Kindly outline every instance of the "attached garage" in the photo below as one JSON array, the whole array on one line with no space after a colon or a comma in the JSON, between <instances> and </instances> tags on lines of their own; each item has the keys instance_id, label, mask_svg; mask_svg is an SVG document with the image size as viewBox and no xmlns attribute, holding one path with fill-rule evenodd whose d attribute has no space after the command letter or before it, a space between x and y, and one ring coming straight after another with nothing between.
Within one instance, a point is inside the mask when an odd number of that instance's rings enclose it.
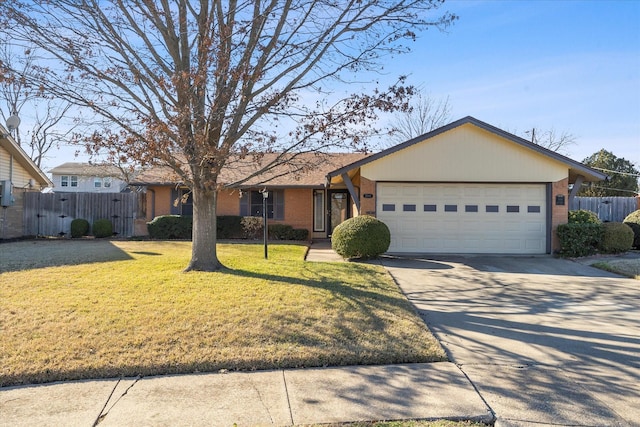
<instances>
[{"instance_id":1,"label":"attached garage","mask_svg":"<svg viewBox=\"0 0 640 427\"><path fill-rule=\"evenodd\" d=\"M389 226L392 238L389 252L486 253L542 254L547 252L547 186L542 184L499 184L449 183L385 183L377 183L377 217Z\"/></svg>"},{"instance_id":2,"label":"attached garage","mask_svg":"<svg viewBox=\"0 0 640 427\"><path fill-rule=\"evenodd\" d=\"M334 171L326 177L330 190L347 189L353 204L351 211L356 215L372 215L386 223L391 231L390 253L453 253L538 254L550 253L560 247L555 231L558 225L567 222L569 199L574 196L583 182L595 182L605 179L606 175L573 160L471 117L467 117Z\"/></svg>"}]
</instances>

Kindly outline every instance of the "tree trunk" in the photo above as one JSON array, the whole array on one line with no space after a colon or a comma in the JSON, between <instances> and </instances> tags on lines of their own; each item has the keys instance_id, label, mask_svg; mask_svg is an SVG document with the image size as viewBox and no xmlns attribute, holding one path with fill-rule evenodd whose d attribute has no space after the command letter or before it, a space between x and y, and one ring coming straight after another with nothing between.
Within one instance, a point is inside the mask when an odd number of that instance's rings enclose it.
<instances>
[{"instance_id":1,"label":"tree trunk","mask_svg":"<svg viewBox=\"0 0 640 427\"><path fill-rule=\"evenodd\" d=\"M193 190L193 223L192 246L192 257L190 262L185 271L218 271L224 268L217 257L217 250L216 246L217 240L217 220L216 216L217 206L217 192L215 191L201 189L194 186Z\"/></svg>"}]
</instances>

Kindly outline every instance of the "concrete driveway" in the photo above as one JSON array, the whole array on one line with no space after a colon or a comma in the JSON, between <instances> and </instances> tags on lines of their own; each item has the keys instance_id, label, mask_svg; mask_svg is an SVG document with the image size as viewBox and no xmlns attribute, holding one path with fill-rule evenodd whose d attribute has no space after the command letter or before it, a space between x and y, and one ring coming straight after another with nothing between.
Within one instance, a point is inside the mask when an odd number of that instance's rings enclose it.
<instances>
[{"instance_id":1,"label":"concrete driveway","mask_svg":"<svg viewBox=\"0 0 640 427\"><path fill-rule=\"evenodd\" d=\"M576 262L548 257L446 256L440 257L387 257L381 261L392 275L447 351L450 358L465 373L497 417L497 426L535 426L548 425L593 426L640 425L640 282L619 277Z\"/></svg>"}]
</instances>

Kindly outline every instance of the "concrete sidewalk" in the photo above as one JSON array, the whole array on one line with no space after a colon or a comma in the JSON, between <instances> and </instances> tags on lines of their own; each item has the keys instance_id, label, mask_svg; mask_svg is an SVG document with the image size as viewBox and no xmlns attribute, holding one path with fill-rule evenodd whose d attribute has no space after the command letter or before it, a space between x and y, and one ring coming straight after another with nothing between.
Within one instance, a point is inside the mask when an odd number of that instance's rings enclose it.
<instances>
[{"instance_id":1,"label":"concrete sidewalk","mask_svg":"<svg viewBox=\"0 0 640 427\"><path fill-rule=\"evenodd\" d=\"M330 240L319 240L313 242L309 248L305 260L313 262L345 262L345 260L332 249L331 242Z\"/></svg>"},{"instance_id":2,"label":"concrete sidewalk","mask_svg":"<svg viewBox=\"0 0 640 427\"><path fill-rule=\"evenodd\" d=\"M440 363L285 370L244 373L222 373L83 381L14 387L0 389L0 425L5 426L144 426L285 426L372 420L423 419L455 419L493 422L493 415L463 373L453 363Z\"/></svg>"}]
</instances>

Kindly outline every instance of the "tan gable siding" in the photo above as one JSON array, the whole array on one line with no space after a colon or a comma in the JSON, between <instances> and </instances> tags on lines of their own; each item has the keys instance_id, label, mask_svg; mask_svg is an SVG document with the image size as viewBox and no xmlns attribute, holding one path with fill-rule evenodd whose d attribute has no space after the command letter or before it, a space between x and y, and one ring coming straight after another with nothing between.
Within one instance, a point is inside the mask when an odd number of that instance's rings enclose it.
<instances>
[{"instance_id":1,"label":"tan gable siding","mask_svg":"<svg viewBox=\"0 0 640 427\"><path fill-rule=\"evenodd\" d=\"M15 188L27 188L29 185L29 180L38 178L29 174L29 172L18 162L16 158L11 159L10 153L0 146L0 180L10 180Z\"/></svg>"},{"instance_id":2,"label":"tan gable siding","mask_svg":"<svg viewBox=\"0 0 640 427\"><path fill-rule=\"evenodd\" d=\"M361 172L362 176L375 181L441 181L478 182L555 182L568 177L568 168L560 162L506 140L471 124L466 124L436 136L423 143L419 143L362 166Z\"/></svg>"}]
</instances>

